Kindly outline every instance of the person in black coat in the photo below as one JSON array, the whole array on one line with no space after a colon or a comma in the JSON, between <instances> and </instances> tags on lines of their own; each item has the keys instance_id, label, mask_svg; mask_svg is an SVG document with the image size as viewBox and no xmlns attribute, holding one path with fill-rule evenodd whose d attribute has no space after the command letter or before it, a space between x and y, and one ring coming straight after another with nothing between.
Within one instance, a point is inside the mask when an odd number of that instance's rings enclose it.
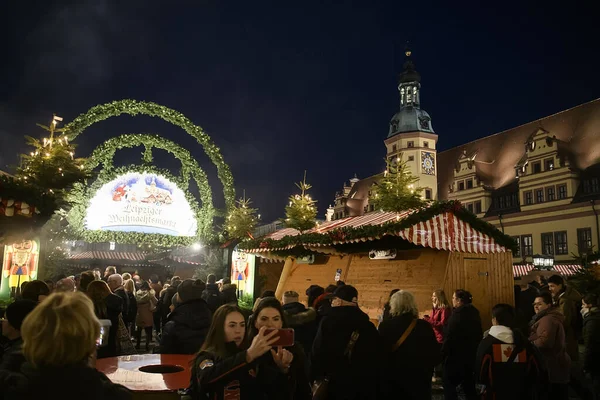
<instances>
[{"instance_id":1,"label":"person in black coat","mask_svg":"<svg viewBox=\"0 0 600 400\"><path fill-rule=\"evenodd\" d=\"M492 326L478 347L475 366L476 382L485 386L485 399L506 400L528 400L537 398L547 385L547 373L540 353L515 326L517 322L517 316L514 308L507 304L498 304L492 308Z\"/></svg>"},{"instance_id":2,"label":"person in black coat","mask_svg":"<svg viewBox=\"0 0 600 400\"><path fill-rule=\"evenodd\" d=\"M128 304L129 308L126 316L123 317L125 325L128 329L130 336L133 336L135 329L135 322L137 315L137 301L135 295L136 290L134 281L131 279L125 280L124 288L128 298Z\"/></svg>"},{"instance_id":3,"label":"person in black coat","mask_svg":"<svg viewBox=\"0 0 600 400\"><path fill-rule=\"evenodd\" d=\"M379 333L383 350L384 360L381 383L381 398L388 399L394 398L410 400L430 400L432 396L431 387L434 368L440 361L439 345L431 324L418 318L418 311L414 297L410 292L399 290L390 297L390 317L383 320L379 326ZM398 343L408 329L411 329L403 341Z\"/></svg>"},{"instance_id":4,"label":"person in black coat","mask_svg":"<svg viewBox=\"0 0 600 400\"><path fill-rule=\"evenodd\" d=\"M231 283L231 280L228 278L224 278L222 287L221 292L223 304L237 304L238 300L237 293L237 286Z\"/></svg>"},{"instance_id":5,"label":"person in black coat","mask_svg":"<svg viewBox=\"0 0 600 400\"><path fill-rule=\"evenodd\" d=\"M360 310L357 303L358 293L352 285L345 285L337 288L332 296L331 308L320 324L313 346L311 357L311 380L316 381L329 380L327 393L328 399L360 400L375 399L377 394L378 370L381 360L380 347L378 343L379 337L376 329L369 319L369 316ZM351 342L355 343L350 352L347 351Z\"/></svg>"},{"instance_id":6,"label":"person in black coat","mask_svg":"<svg viewBox=\"0 0 600 400\"><path fill-rule=\"evenodd\" d=\"M178 276L174 276L171 281L171 285L158 296L160 296L159 300L161 303L160 311L162 315L161 316L161 320L164 326L168 320L168 316L171 311L172 301L173 297L177 294L177 287L181 284L181 280Z\"/></svg>"},{"instance_id":7,"label":"person in black coat","mask_svg":"<svg viewBox=\"0 0 600 400\"><path fill-rule=\"evenodd\" d=\"M222 296L218 286L216 283L216 278L214 274L209 274L207 277L207 281L206 288L202 294L202 298L208 305L213 314L220 306L224 304Z\"/></svg>"},{"instance_id":8,"label":"person in black coat","mask_svg":"<svg viewBox=\"0 0 600 400\"><path fill-rule=\"evenodd\" d=\"M292 291L284 292L282 309L286 316L286 319L290 327L294 329L295 335L295 340L300 343L306 352L310 352L317 330L316 320L317 314L315 310L311 308L306 308L303 304L299 302L299 293Z\"/></svg>"},{"instance_id":9,"label":"person in black coat","mask_svg":"<svg viewBox=\"0 0 600 400\"><path fill-rule=\"evenodd\" d=\"M581 313L583 317L583 337L585 347L583 361L583 367L586 372L590 374L593 382L593 388L595 397L600 399L600 310L598 307L598 297L594 294L587 294L582 301L582 308Z\"/></svg>"},{"instance_id":10,"label":"person in black coat","mask_svg":"<svg viewBox=\"0 0 600 400\"><path fill-rule=\"evenodd\" d=\"M178 287L178 296L181 302L168 317L168 321L163 328L159 352L163 354L194 354L198 352L204 342L207 333L211 323L212 314L206 302L201 298L205 285L201 280L186 279Z\"/></svg>"},{"instance_id":11,"label":"person in black coat","mask_svg":"<svg viewBox=\"0 0 600 400\"><path fill-rule=\"evenodd\" d=\"M452 299L454 309L448 323L442 348L444 374L443 378L444 396L446 400L458 400L457 388L460 384L466 396L467 400L476 399L474 372L475 359L478 346L483 336L481 320L479 312L472 304L472 294L462 289L454 291Z\"/></svg>"},{"instance_id":12,"label":"person in black coat","mask_svg":"<svg viewBox=\"0 0 600 400\"><path fill-rule=\"evenodd\" d=\"M31 300L18 300L8 305L4 314L4 318L2 322L2 335L8 340L2 345L0 357L0 370L8 370L18 372L25 361L22 351L22 347L23 341L21 335L21 327L24 320L27 316L36 307L37 303Z\"/></svg>"},{"instance_id":13,"label":"person in black coat","mask_svg":"<svg viewBox=\"0 0 600 400\"><path fill-rule=\"evenodd\" d=\"M118 356L118 344L119 338L118 334L119 322L119 318L122 312L122 299L118 296L112 293L107 283L101 280L96 280L88 285L86 293L93 303L95 312L98 319L105 319L110 320L111 324L109 331L108 340L106 345L98 348L97 357L102 358L113 357Z\"/></svg>"},{"instance_id":14,"label":"person in black coat","mask_svg":"<svg viewBox=\"0 0 600 400\"><path fill-rule=\"evenodd\" d=\"M124 288L122 276L119 274L113 274L108 277L107 282L111 291L122 299L122 317L125 323L129 319L130 303L130 299Z\"/></svg>"}]
</instances>

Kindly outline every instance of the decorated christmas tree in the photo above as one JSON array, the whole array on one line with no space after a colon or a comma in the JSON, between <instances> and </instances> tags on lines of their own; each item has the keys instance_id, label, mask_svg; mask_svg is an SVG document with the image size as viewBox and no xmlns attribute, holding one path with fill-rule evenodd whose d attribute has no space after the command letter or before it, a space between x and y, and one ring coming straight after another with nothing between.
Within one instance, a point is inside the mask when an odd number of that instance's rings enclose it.
<instances>
[{"instance_id":1,"label":"decorated christmas tree","mask_svg":"<svg viewBox=\"0 0 600 400\"><path fill-rule=\"evenodd\" d=\"M285 226L296 229L301 232L303 232L314 227L316 223L315 219L317 214L316 203L307 193L307 192L312 186L306 182L306 171L305 170L303 182L295 183L302 193L290 196L289 201L289 205L285 208L286 213Z\"/></svg>"},{"instance_id":2,"label":"decorated christmas tree","mask_svg":"<svg viewBox=\"0 0 600 400\"><path fill-rule=\"evenodd\" d=\"M374 206L376 210L381 210L391 212L400 212L420 207L425 204L420 194L423 190L415 184L420 180L411 174L406 162L399 157L393 160L386 160L386 169L383 176L380 181L375 184L370 201Z\"/></svg>"},{"instance_id":3,"label":"decorated christmas tree","mask_svg":"<svg viewBox=\"0 0 600 400\"><path fill-rule=\"evenodd\" d=\"M251 203L251 199L246 199L245 195L237 201L235 206L231 211L227 217L225 227L231 238L243 239L246 238L252 238L252 232L258 221L260 216L257 216L257 209L250 207Z\"/></svg>"}]
</instances>

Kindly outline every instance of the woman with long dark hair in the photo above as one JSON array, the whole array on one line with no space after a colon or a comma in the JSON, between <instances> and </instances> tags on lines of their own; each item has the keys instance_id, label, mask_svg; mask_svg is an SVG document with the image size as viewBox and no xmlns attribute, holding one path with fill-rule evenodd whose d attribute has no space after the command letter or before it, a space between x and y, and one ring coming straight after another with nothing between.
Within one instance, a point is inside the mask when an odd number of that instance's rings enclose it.
<instances>
[{"instance_id":1,"label":"woman with long dark hair","mask_svg":"<svg viewBox=\"0 0 600 400\"><path fill-rule=\"evenodd\" d=\"M108 341L106 345L98 348L97 357L101 358L118 356L118 348L117 344L119 339L118 333L119 323L119 317L122 312L122 299L118 296L112 293L107 283L100 280L90 282L87 287L86 294L92 301L94 307L94 311L98 319L106 319L111 321L111 325L109 329Z\"/></svg>"},{"instance_id":2,"label":"woman with long dark hair","mask_svg":"<svg viewBox=\"0 0 600 400\"><path fill-rule=\"evenodd\" d=\"M536 398L542 387L542 381L543 373L541 369L542 364L537 351L516 327L517 319L515 309L509 304L498 304L492 308L492 326L485 337L479 345L476 358L476 381L486 387L485 399L508 400L527 400Z\"/></svg>"},{"instance_id":3,"label":"woman with long dark hair","mask_svg":"<svg viewBox=\"0 0 600 400\"><path fill-rule=\"evenodd\" d=\"M312 397L310 384L308 378L307 373L305 352L299 343L295 343L294 345L285 349L279 347L276 352L271 349L272 358L280 369L286 374L290 393L290 399L309 399ZM250 319L250 324L248 338L253 339L258 333L261 328L271 329L277 329L288 328L283 309L280 302L274 297L264 297L258 304Z\"/></svg>"},{"instance_id":4,"label":"woman with long dark hair","mask_svg":"<svg viewBox=\"0 0 600 400\"><path fill-rule=\"evenodd\" d=\"M193 400L208 399L222 400L232 398L247 400L285 399L287 395L287 389L285 375L272 363L264 363L262 356L271 350L272 346L277 340L277 331L265 334L266 327L261 328L248 347L246 339L246 321L239 307L233 304L225 304L217 309L215 313L205 341L194 361L190 388Z\"/></svg>"}]
</instances>

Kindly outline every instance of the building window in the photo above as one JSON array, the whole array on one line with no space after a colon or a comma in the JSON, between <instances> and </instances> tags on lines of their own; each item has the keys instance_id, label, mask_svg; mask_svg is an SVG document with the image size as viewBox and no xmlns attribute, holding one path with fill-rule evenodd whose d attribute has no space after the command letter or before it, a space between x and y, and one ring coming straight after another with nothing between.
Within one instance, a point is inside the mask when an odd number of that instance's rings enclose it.
<instances>
[{"instance_id":1,"label":"building window","mask_svg":"<svg viewBox=\"0 0 600 400\"><path fill-rule=\"evenodd\" d=\"M533 204L533 193L530 191L524 193L524 201L525 205L529 205Z\"/></svg>"},{"instance_id":2,"label":"building window","mask_svg":"<svg viewBox=\"0 0 600 400\"><path fill-rule=\"evenodd\" d=\"M474 210L473 203L468 203L467 206L467 210L472 213L473 213Z\"/></svg>"},{"instance_id":3,"label":"building window","mask_svg":"<svg viewBox=\"0 0 600 400\"><path fill-rule=\"evenodd\" d=\"M397 150L397 146L395 143L392 147L392 152L396 152Z\"/></svg>"},{"instance_id":4,"label":"building window","mask_svg":"<svg viewBox=\"0 0 600 400\"><path fill-rule=\"evenodd\" d=\"M482 213L482 205L481 201L476 201L475 204L475 213L478 214Z\"/></svg>"},{"instance_id":5,"label":"building window","mask_svg":"<svg viewBox=\"0 0 600 400\"><path fill-rule=\"evenodd\" d=\"M115 250L115 242L109 242L109 250Z\"/></svg>"},{"instance_id":6,"label":"building window","mask_svg":"<svg viewBox=\"0 0 600 400\"><path fill-rule=\"evenodd\" d=\"M554 255L554 242L553 233L551 232L549 233L542 233L541 235L542 247L542 254L547 255Z\"/></svg>"},{"instance_id":7,"label":"building window","mask_svg":"<svg viewBox=\"0 0 600 400\"><path fill-rule=\"evenodd\" d=\"M466 188L468 189L472 189L473 187L473 181L474 180L470 179L466 181Z\"/></svg>"},{"instance_id":8,"label":"building window","mask_svg":"<svg viewBox=\"0 0 600 400\"><path fill-rule=\"evenodd\" d=\"M536 162L532 164L532 172L535 174L540 173L542 172L541 163L542 162Z\"/></svg>"},{"instance_id":9,"label":"building window","mask_svg":"<svg viewBox=\"0 0 600 400\"><path fill-rule=\"evenodd\" d=\"M427 200L431 200L432 198L432 190L430 189L425 189L425 197Z\"/></svg>"},{"instance_id":10,"label":"building window","mask_svg":"<svg viewBox=\"0 0 600 400\"><path fill-rule=\"evenodd\" d=\"M587 194L596 193L600 191L600 183L598 179L599 178L590 178L592 179L587 179L583 181L583 192Z\"/></svg>"},{"instance_id":11,"label":"building window","mask_svg":"<svg viewBox=\"0 0 600 400\"><path fill-rule=\"evenodd\" d=\"M532 235L522 235L521 238L521 253L523 257L533 256L533 244Z\"/></svg>"},{"instance_id":12,"label":"building window","mask_svg":"<svg viewBox=\"0 0 600 400\"><path fill-rule=\"evenodd\" d=\"M555 159L552 158L544 160L544 170L547 171L552 171L554 168L554 160Z\"/></svg>"},{"instance_id":13,"label":"building window","mask_svg":"<svg viewBox=\"0 0 600 400\"><path fill-rule=\"evenodd\" d=\"M518 236L513 236L512 238L516 241L517 245L516 247L516 251L513 253L513 257L517 258L520 257L521 257L521 244L520 237Z\"/></svg>"},{"instance_id":14,"label":"building window","mask_svg":"<svg viewBox=\"0 0 600 400\"><path fill-rule=\"evenodd\" d=\"M592 243L591 228L583 228L577 229L578 249L580 254L589 252L592 247Z\"/></svg>"},{"instance_id":15,"label":"building window","mask_svg":"<svg viewBox=\"0 0 600 400\"><path fill-rule=\"evenodd\" d=\"M542 189L538 189L536 190L535 191L536 203L543 203L544 201L544 190Z\"/></svg>"},{"instance_id":16,"label":"building window","mask_svg":"<svg viewBox=\"0 0 600 400\"><path fill-rule=\"evenodd\" d=\"M370 211L374 211L374 205L369 205L370 209Z\"/></svg>"},{"instance_id":17,"label":"building window","mask_svg":"<svg viewBox=\"0 0 600 400\"><path fill-rule=\"evenodd\" d=\"M566 199L567 197L567 186L563 184L564 185L561 185L557 186L558 198L559 200Z\"/></svg>"},{"instance_id":18,"label":"building window","mask_svg":"<svg viewBox=\"0 0 600 400\"><path fill-rule=\"evenodd\" d=\"M555 199L555 189L553 186L551 187L546 188L546 200L549 201L554 201Z\"/></svg>"},{"instance_id":19,"label":"building window","mask_svg":"<svg viewBox=\"0 0 600 400\"><path fill-rule=\"evenodd\" d=\"M414 156L408 156L408 161L414 161Z\"/></svg>"},{"instance_id":20,"label":"building window","mask_svg":"<svg viewBox=\"0 0 600 400\"><path fill-rule=\"evenodd\" d=\"M407 143L407 147L410 148L414 148L414 141L410 141Z\"/></svg>"},{"instance_id":21,"label":"building window","mask_svg":"<svg viewBox=\"0 0 600 400\"><path fill-rule=\"evenodd\" d=\"M424 140L423 145L425 148L429 148L429 142L425 141Z\"/></svg>"},{"instance_id":22,"label":"building window","mask_svg":"<svg viewBox=\"0 0 600 400\"><path fill-rule=\"evenodd\" d=\"M497 208L500 209L504 209L506 206L505 201L505 197L503 196L496 198L497 202Z\"/></svg>"},{"instance_id":23,"label":"building window","mask_svg":"<svg viewBox=\"0 0 600 400\"><path fill-rule=\"evenodd\" d=\"M462 182L459 182L458 186L458 190L460 191L465 190L465 185L464 181L460 181Z\"/></svg>"},{"instance_id":24,"label":"building window","mask_svg":"<svg viewBox=\"0 0 600 400\"><path fill-rule=\"evenodd\" d=\"M559 232L554 232L556 255L567 255L568 253L567 232L565 231L561 231Z\"/></svg>"}]
</instances>

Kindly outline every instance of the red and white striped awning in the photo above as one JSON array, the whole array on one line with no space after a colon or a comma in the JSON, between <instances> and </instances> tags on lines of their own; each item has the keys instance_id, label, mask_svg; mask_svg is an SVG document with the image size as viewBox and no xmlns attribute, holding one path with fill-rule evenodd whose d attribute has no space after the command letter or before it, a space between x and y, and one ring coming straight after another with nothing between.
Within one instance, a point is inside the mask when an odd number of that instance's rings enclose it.
<instances>
[{"instance_id":1,"label":"red and white striped awning","mask_svg":"<svg viewBox=\"0 0 600 400\"><path fill-rule=\"evenodd\" d=\"M580 265L557 264L553 266L553 270L560 274L564 276L570 276L574 274L581 269ZM514 277L526 276L528 273L534 269L534 266L530 264L514 264L513 267L513 271Z\"/></svg>"},{"instance_id":2,"label":"red and white striped awning","mask_svg":"<svg viewBox=\"0 0 600 400\"><path fill-rule=\"evenodd\" d=\"M146 258L146 253L142 252L130 252L108 251L86 251L80 253L74 254L69 257L69 259L74 260L113 260L136 261L144 261Z\"/></svg>"},{"instance_id":3,"label":"red and white striped awning","mask_svg":"<svg viewBox=\"0 0 600 400\"><path fill-rule=\"evenodd\" d=\"M505 248L499 245L490 237L476 230L450 212L443 212L426 221L418 223L395 233L394 234L416 245L442 250L475 253L487 253L506 252ZM350 217L324 223L305 233L323 233L344 227L355 228L371 225L382 225L386 223L403 220L414 211L410 210L402 213L384 212L373 212L362 216ZM287 236L295 236L299 234L297 230L290 228L286 228L267 235L265 239L279 240ZM339 244L355 242L362 242L380 239L380 237L370 237L364 238L347 240L343 239L334 241L333 244ZM247 251L257 253L283 249L274 249L260 248ZM325 245L307 243L303 246L309 248L317 248Z\"/></svg>"}]
</instances>

